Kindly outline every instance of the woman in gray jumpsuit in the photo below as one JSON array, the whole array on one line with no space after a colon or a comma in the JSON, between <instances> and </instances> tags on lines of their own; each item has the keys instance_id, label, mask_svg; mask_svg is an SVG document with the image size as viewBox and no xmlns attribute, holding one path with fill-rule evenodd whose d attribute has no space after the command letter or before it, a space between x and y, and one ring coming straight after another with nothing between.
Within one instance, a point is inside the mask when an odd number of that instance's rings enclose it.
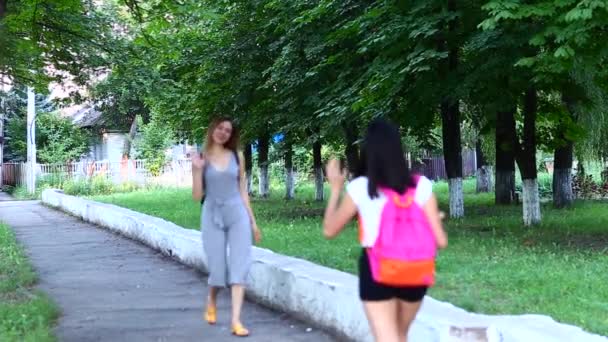
<instances>
[{"instance_id":1,"label":"woman in gray jumpsuit","mask_svg":"<svg viewBox=\"0 0 608 342\"><path fill-rule=\"evenodd\" d=\"M232 334L239 336L248 336L249 332L242 324L240 318L247 276L251 263L252 235L258 243L261 237L251 208L244 173L243 158L237 148L239 139L237 130L230 119L223 118L213 121L208 129L204 154L194 153L192 157L193 181L193 199L199 201L204 197L201 219L201 226L203 246L207 258L209 290L205 319L210 324L216 324L216 301L219 288L230 286L232 297Z\"/></svg>"}]
</instances>

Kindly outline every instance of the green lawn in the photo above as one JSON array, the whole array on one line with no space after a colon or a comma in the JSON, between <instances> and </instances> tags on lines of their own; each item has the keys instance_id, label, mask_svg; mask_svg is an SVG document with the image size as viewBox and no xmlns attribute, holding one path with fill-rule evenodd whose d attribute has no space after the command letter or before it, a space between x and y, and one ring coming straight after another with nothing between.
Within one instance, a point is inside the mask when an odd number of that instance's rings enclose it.
<instances>
[{"instance_id":1,"label":"green lawn","mask_svg":"<svg viewBox=\"0 0 608 342\"><path fill-rule=\"evenodd\" d=\"M36 276L26 258L21 247L17 243L11 230L5 224L0 224L0 341L23 341L40 342L56 340L52 332L52 326L58 316L58 311L55 305L43 294L36 291L32 288L36 281Z\"/></svg>"},{"instance_id":2,"label":"green lawn","mask_svg":"<svg viewBox=\"0 0 608 342\"><path fill-rule=\"evenodd\" d=\"M474 194L474 180L466 180L465 185L466 218L461 220L448 220L446 224L450 240L450 246L440 254L438 262L438 285L430 291L432 296L475 312L497 314L513 314L532 313L547 314L558 320L583 327L592 332L608 335L608 202L578 202L573 209L557 211L548 205L543 207L543 225L528 229L521 226L521 208L516 206L495 207L492 194ZM356 260L360 252L356 239L354 224L338 239L331 241L324 240L321 233L321 219L323 204L313 202L312 188L307 184L297 188L297 201L287 202L282 200L280 188L270 200L254 200L254 209L264 236L262 246L281 253L299 257L356 274ZM192 202L189 189L174 189L137 192L95 197L99 201L112 203L166 219L184 227L194 229L199 229L200 204ZM443 208L447 211L447 184L438 182L435 187Z\"/></svg>"}]
</instances>

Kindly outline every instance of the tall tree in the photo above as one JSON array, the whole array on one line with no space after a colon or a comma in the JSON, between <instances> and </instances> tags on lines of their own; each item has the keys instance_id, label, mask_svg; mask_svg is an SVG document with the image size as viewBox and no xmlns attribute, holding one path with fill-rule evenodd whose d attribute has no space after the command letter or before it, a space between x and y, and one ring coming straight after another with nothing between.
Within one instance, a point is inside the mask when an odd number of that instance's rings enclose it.
<instances>
[{"instance_id":1,"label":"tall tree","mask_svg":"<svg viewBox=\"0 0 608 342\"><path fill-rule=\"evenodd\" d=\"M571 97L568 111L557 120L557 144L555 152L554 195L554 204L558 207L566 206L572 201L569 170L572 163L571 145L575 142L570 128L575 126L567 123L572 123L572 103L580 102L581 96L572 96L572 83L581 73L594 76L587 78L584 98L590 98L599 107L603 96L597 97L593 96L593 88L598 88L598 84L606 84L607 75L605 70L606 56L606 45L599 43L605 41L608 36L608 8L603 1L561 1L558 5L555 1L546 0L531 2L521 2L494 0L488 2L484 7L490 16L479 25L487 30L499 27L529 27L527 46L523 48L527 53L520 58L516 64L533 72L533 80L538 84L544 84L543 88L553 90ZM598 133L598 122L605 122L601 111L590 110L595 117L580 121L584 124L594 122L592 125L587 125L587 129ZM601 134L591 134L589 141ZM583 151L592 151L594 148L584 148ZM582 145L591 146L581 140Z\"/></svg>"},{"instance_id":2,"label":"tall tree","mask_svg":"<svg viewBox=\"0 0 608 342\"><path fill-rule=\"evenodd\" d=\"M324 197L324 183L323 181L324 177L322 161L322 146L321 142L317 137L313 144L313 170L315 178L315 201L323 201Z\"/></svg>"},{"instance_id":3,"label":"tall tree","mask_svg":"<svg viewBox=\"0 0 608 342\"><path fill-rule=\"evenodd\" d=\"M293 161L293 144L288 135L284 142L284 159L285 181L285 187L286 191L285 195L285 199L290 200L294 199L295 193L295 177Z\"/></svg>"},{"instance_id":4,"label":"tall tree","mask_svg":"<svg viewBox=\"0 0 608 342\"><path fill-rule=\"evenodd\" d=\"M268 132L264 132L259 138L257 147L258 151L259 182L259 193L262 198L269 198L269 187L270 183L269 176L269 152L270 136Z\"/></svg>"},{"instance_id":5,"label":"tall tree","mask_svg":"<svg viewBox=\"0 0 608 342\"><path fill-rule=\"evenodd\" d=\"M495 200L497 204L509 204L513 203L515 195L515 165L516 137L515 108L497 111L496 116L495 142L496 146L496 181Z\"/></svg>"},{"instance_id":6,"label":"tall tree","mask_svg":"<svg viewBox=\"0 0 608 342\"><path fill-rule=\"evenodd\" d=\"M554 150L554 166L552 187L553 193L553 203L556 208L563 208L572 205L574 199L572 179L572 171L574 148L574 137L569 132L569 128L576 120L575 102L566 94L562 94L562 99L567 111L568 115L564 115L556 130L558 142Z\"/></svg>"},{"instance_id":7,"label":"tall tree","mask_svg":"<svg viewBox=\"0 0 608 342\"><path fill-rule=\"evenodd\" d=\"M462 149L460 125L461 125L460 100L453 91L451 94L445 94L441 100L440 109L442 124L443 147L445 166L448 178L450 204L450 216L455 218L464 217L464 196L462 180L463 171L462 158ZM446 82L456 74L458 73L459 63L459 55L460 43L456 38L456 34L458 22L457 11L457 4L456 0L447 0L447 10L452 16L447 17L446 24L440 29L444 31L444 37L440 44L440 49L447 52L447 59L440 68L440 78Z\"/></svg>"},{"instance_id":8,"label":"tall tree","mask_svg":"<svg viewBox=\"0 0 608 342\"><path fill-rule=\"evenodd\" d=\"M475 145L476 163L477 161L476 170L476 193L485 193L492 192L493 190L492 174L493 174L492 166L489 161L483 149L482 136L478 133L476 138Z\"/></svg>"},{"instance_id":9,"label":"tall tree","mask_svg":"<svg viewBox=\"0 0 608 342\"><path fill-rule=\"evenodd\" d=\"M344 122L343 127L345 137L346 149L345 147L346 162L348 170L351 175L355 175L360 168L359 149L357 142L359 139L359 132L356 123L350 122Z\"/></svg>"},{"instance_id":10,"label":"tall tree","mask_svg":"<svg viewBox=\"0 0 608 342\"><path fill-rule=\"evenodd\" d=\"M244 146L244 152L245 166L247 187L249 195L251 196L254 194L253 189L253 176L252 172L253 168L253 157L252 144L248 142Z\"/></svg>"},{"instance_id":11,"label":"tall tree","mask_svg":"<svg viewBox=\"0 0 608 342\"><path fill-rule=\"evenodd\" d=\"M523 114L523 128L522 143L519 143L519 139L516 139L516 152L515 154L521 175L523 184L522 188L523 216L525 225L532 225L540 223L541 219L539 192L537 178L536 147L536 121L538 110L538 93L536 89L532 87L525 91L522 108Z\"/></svg>"}]
</instances>

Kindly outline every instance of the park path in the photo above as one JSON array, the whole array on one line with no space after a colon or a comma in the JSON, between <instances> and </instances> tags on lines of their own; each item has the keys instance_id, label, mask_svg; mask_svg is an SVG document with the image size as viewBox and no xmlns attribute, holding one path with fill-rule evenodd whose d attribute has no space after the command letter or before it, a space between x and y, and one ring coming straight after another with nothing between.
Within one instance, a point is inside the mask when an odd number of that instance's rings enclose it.
<instances>
[{"instance_id":1,"label":"park path","mask_svg":"<svg viewBox=\"0 0 608 342\"><path fill-rule=\"evenodd\" d=\"M18 240L24 247L40 278L39 288L50 296L61 307L62 315L56 328L56 333L60 341L219 341L234 341L239 339L229 335L230 310L228 290L220 293L217 326L208 326L202 319L203 300L207 291L205 278L200 272L179 263L141 244L44 206L37 201L1 201L0 206L0 220L8 224L15 232ZM269 310L248 301L244 306L243 320L253 334L245 340L250 342L273 341L334 341L331 337L318 330L296 321L285 314Z\"/></svg>"}]
</instances>

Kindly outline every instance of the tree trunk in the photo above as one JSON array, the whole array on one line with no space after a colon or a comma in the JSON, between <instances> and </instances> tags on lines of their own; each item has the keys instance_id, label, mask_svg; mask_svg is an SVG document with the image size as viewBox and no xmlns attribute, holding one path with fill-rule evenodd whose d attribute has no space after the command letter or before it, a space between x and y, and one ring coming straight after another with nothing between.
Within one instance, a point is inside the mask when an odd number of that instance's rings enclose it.
<instances>
[{"instance_id":1,"label":"tree trunk","mask_svg":"<svg viewBox=\"0 0 608 342\"><path fill-rule=\"evenodd\" d=\"M555 208L564 208L572 205L574 200L572 177L573 155L573 148L574 142L566 137L564 125L559 125L557 129L560 137L566 144L555 149L554 154L554 165L552 189L553 191L553 203ZM576 120L575 102L567 93L562 93L562 101L567 109L571 119Z\"/></svg>"},{"instance_id":2,"label":"tree trunk","mask_svg":"<svg viewBox=\"0 0 608 342\"><path fill-rule=\"evenodd\" d=\"M523 114L524 114L523 143L518 145L516 156L518 166L522 177L523 185L522 193L523 201L523 215L524 225L528 226L532 225L539 224L541 220L540 205L537 177L535 124L536 122L538 99L536 90L532 88L527 90L524 97Z\"/></svg>"},{"instance_id":3,"label":"tree trunk","mask_svg":"<svg viewBox=\"0 0 608 342\"><path fill-rule=\"evenodd\" d=\"M455 218L464 217L464 208L462 178L463 172L460 124L461 123L459 106L460 100L456 98L450 98L446 97L441 100L442 135L445 166L448 180L450 199L450 217ZM448 54L447 65L441 68L442 78L447 79L458 71L458 46L453 40L443 40L442 45L446 49ZM450 34L456 30L457 20L454 18L449 20L447 29ZM447 4L449 12L456 12L456 0L448 0Z\"/></svg>"},{"instance_id":4,"label":"tree trunk","mask_svg":"<svg viewBox=\"0 0 608 342\"><path fill-rule=\"evenodd\" d=\"M253 177L252 173L253 165L252 145L250 143L246 144L245 143L244 154L245 168L247 187L249 195L252 196L253 194L253 186L252 181Z\"/></svg>"},{"instance_id":5,"label":"tree trunk","mask_svg":"<svg viewBox=\"0 0 608 342\"><path fill-rule=\"evenodd\" d=\"M574 199L572 183L573 146L573 142L569 142L567 145L556 149L554 153L554 168L552 189L553 191L553 203L556 208L563 208L572 205Z\"/></svg>"},{"instance_id":6,"label":"tree trunk","mask_svg":"<svg viewBox=\"0 0 608 342\"><path fill-rule=\"evenodd\" d=\"M7 3L8 0L0 0L0 18L4 17L5 13L6 13Z\"/></svg>"},{"instance_id":7,"label":"tree trunk","mask_svg":"<svg viewBox=\"0 0 608 342\"><path fill-rule=\"evenodd\" d=\"M291 143L287 143L285 153L284 160L285 166L286 188L286 192L285 197L288 201L294 198L295 188L295 177L293 165L293 151Z\"/></svg>"},{"instance_id":8,"label":"tree trunk","mask_svg":"<svg viewBox=\"0 0 608 342\"><path fill-rule=\"evenodd\" d=\"M463 188L462 181L462 165L460 119L460 114L457 101L455 104L449 104L446 100L441 104L442 121L443 149L444 153L445 167L448 178L449 190L450 196L449 200L450 204L450 217L455 218L459 218L464 216Z\"/></svg>"},{"instance_id":9,"label":"tree trunk","mask_svg":"<svg viewBox=\"0 0 608 342\"><path fill-rule=\"evenodd\" d=\"M322 145L319 139L313 143L313 163L315 179L315 201L323 201L324 197L324 178L322 160Z\"/></svg>"},{"instance_id":10,"label":"tree trunk","mask_svg":"<svg viewBox=\"0 0 608 342\"><path fill-rule=\"evenodd\" d=\"M476 193L485 193L493 191L492 174L492 167L488 163L483 152L481 144L481 137L478 137L476 143L476 159L477 163L476 180Z\"/></svg>"},{"instance_id":11,"label":"tree trunk","mask_svg":"<svg viewBox=\"0 0 608 342\"><path fill-rule=\"evenodd\" d=\"M343 125L344 130L345 134L346 144L346 150L347 166L350 176L356 174L359 167L360 160L359 159L359 148L356 144L358 137L358 132L356 123L348 122Z\"/></svg>"},{"instance_id":12,"label":"tree trunk","mask_svg":"<svg viewBox=\"0 0 608 342\"><path fill-rule=\"evenodd\" d=\"M136 115L131 123L129 133L126 140L125 140L123 148L123 156L125 156L128 158L132 157L131 156L131 149L133 142L134 139L137 132L137 127L138 115Z\"/></svg>"},{"instance_id":13,"label":"tree trunk","mask_svg":"<svg viewBox=\"0 0 608 342\"><path fill-rule=\"evenodd\" d=\"M529 226L540 223L541 221L540 203L538 183L536 178L532 179L523 179L522 190L523 213L523 217L524 225Z\"/></svg>"},{"instance_id":14,"label":"tree trunk","mask_svg":"<svg viewBox=\"0 0 608 342\"><path fill-rule=\"evenodd\" d=\"M515 199L515 152L516 132L514 115L515 109L503 111L497 111L495 138L496 158L495 197L495 204L512 204Z\"/></svg>"},{"instance_id":15,"label":"tree trunk","mask_svg":"<svg viewBox=\"0 0 608 342\"><path fill-rule=\"evenodd\" d=\"M269 187L268 162L269 142L270 138L268 134L264 134L259 140L259 147L258 151L259 155L258 160L260 174L259 175L259 193L262 198L269 198Z\"/></svg>"}]
</instances>

